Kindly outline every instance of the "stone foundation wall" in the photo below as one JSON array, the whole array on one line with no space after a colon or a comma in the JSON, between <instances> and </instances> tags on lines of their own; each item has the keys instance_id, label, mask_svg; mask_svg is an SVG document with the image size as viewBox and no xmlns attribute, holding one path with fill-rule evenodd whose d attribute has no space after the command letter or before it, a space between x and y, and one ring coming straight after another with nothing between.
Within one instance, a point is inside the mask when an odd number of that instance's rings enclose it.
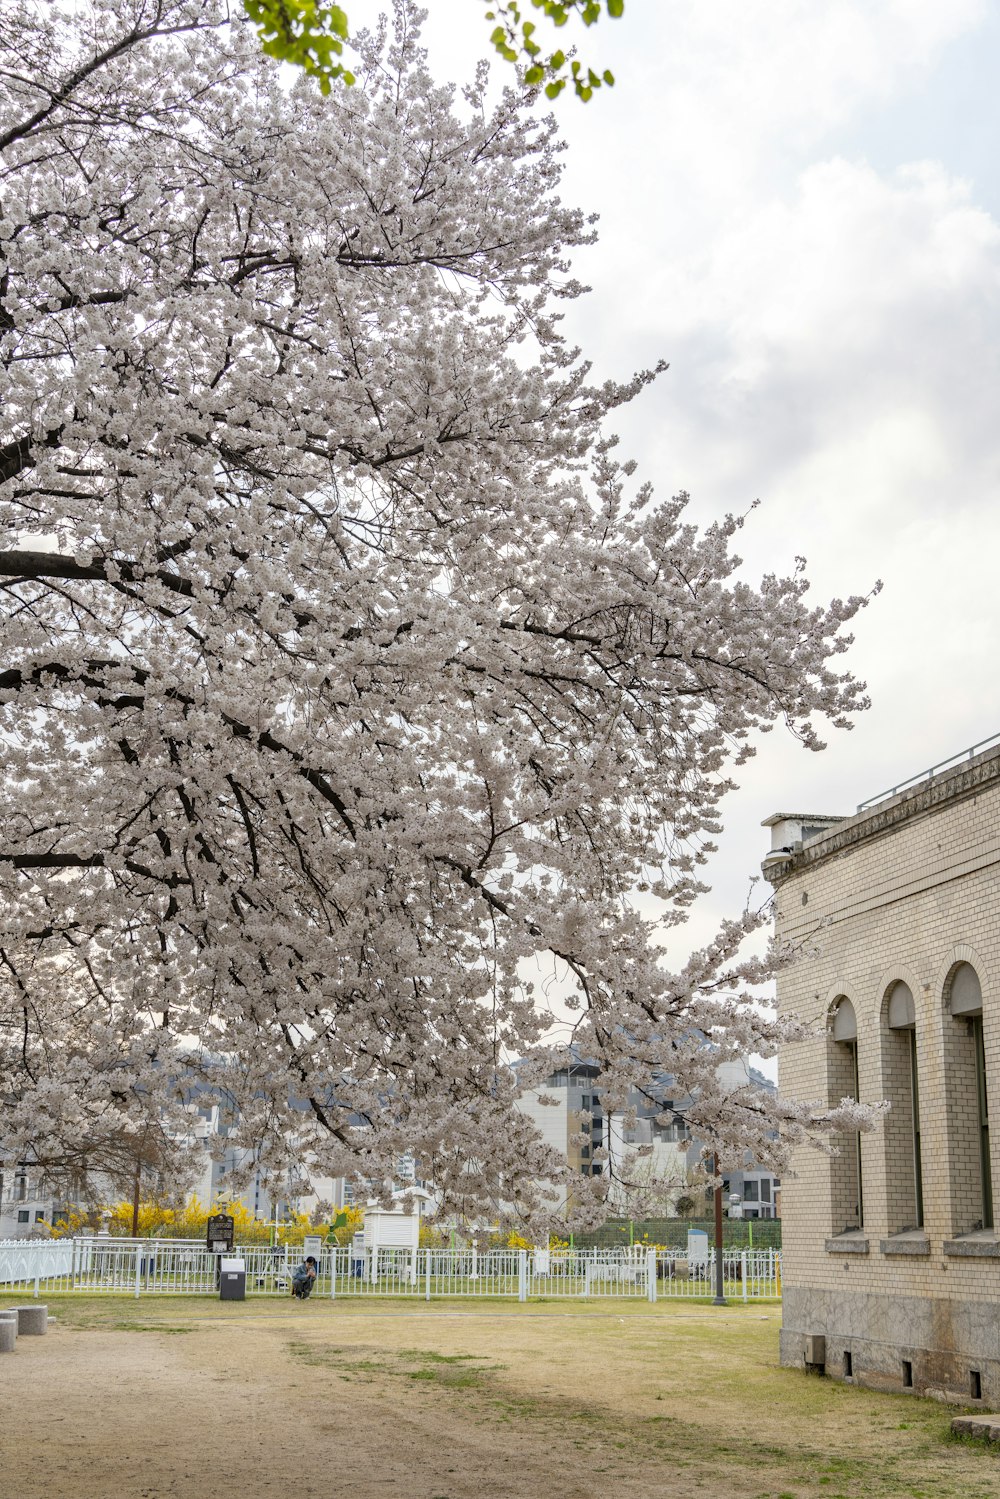
<instances>
[{"instance_id":1,"label":"stone foundation wall","mask_svg":"<svg viewBox=\"0 0 1000 1499\"><path fill-rule=\"evenodd\" d=\"M825 1338L824 1374L874 1388L898 1392L911 1387L916 1393L969 1403L978 1397L984 1405L1000 1406L1000 1330L997 1304L992 1301L951 1301L909 1296L890 1297L858 1291L835 1292L828 1289L785 1286L779 1360L785 1366L805 1369L806 1338L819 1334ZM974 1374L979 1375L979 1396L974 1398ZM846 1374L845 1353L850 1355L850 1375Z\"/></svg>"}]
</instances>

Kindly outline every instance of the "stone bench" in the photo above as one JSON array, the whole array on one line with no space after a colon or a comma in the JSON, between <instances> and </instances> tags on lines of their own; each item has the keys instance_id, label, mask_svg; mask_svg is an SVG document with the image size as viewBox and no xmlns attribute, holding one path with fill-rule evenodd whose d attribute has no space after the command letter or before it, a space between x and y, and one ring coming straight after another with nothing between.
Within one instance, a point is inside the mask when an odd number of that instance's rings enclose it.
<instances>
[{"instance_id":1,"label":"stone bench","mask_svg":"<svg viewBox=\"0 0 1000 1499\"><path fill-rule=\"evenodd\" d=\"M972 1416L955 1417L951 1423L951 1431L957 1435L973 1437L995 1443L1000 1443L1000 1415L990 1415L982 1417Z\"/></svg>"},{"instance_id":2,"label":"stone bench","mask_svg":"<svg viewBox=\"0 0 1000 1499\"><path fill-rule=\"evenodd\" d=\"M18 1328L18 1314L16 1309L0 1310L0 1353L14 1351Z\"/></svg>"},{"instance_id":3,"label":"stone bench","mask_svg":"<svg viewBox=\"0 0 1000 1499\"><path fill-rule=\"evenodd\" d=\"M17 1307L18 1329L18 1335L44 1335L47 1330L47 1306L36 1303Z\"/></svg>"}]
</instances>

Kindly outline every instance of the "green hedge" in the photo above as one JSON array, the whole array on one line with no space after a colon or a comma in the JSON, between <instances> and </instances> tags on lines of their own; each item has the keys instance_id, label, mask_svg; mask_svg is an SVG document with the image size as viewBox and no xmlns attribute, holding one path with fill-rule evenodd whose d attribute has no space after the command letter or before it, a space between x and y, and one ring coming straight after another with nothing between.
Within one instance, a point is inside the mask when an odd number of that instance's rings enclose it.
<instances>
[{"instance_id":1,"label":"green hedge","mask_svg":"<svg viewBox=\"0 0 1000 1499\"><path fill-rule=\"evenodd\" d=\"M657 1218L641 1221L636 1220L632 1226L634 1243L646 1242L672 1248L686 1248L688 1229L707 1231L710 1245L715 1242L715 1219ZM723 1219L723 1243L726 1248L742 1249L750 1247L751 1239L754 1248L781 1249L781 1219ZM630 1225L628 1220L610 1220L599 1229L574 1236L574 1245L579 1248L605 1248L626 1245L630 1242Z\"/></svg>"}]
</instances>

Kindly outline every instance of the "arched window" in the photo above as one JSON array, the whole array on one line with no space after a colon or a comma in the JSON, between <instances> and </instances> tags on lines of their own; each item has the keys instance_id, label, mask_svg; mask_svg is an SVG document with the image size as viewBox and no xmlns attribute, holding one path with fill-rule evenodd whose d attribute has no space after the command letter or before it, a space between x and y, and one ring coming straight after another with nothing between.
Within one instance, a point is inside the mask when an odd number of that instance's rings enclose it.
<instances>
[{"instance_id":1,"label":"arched window","mask_svg":"<svg viewBox=\"0 0 1000 1499\"><path fill-rule=\"evenodd\" d=\"M883 1095L892 1104L884 1126L883 1138L886 1156L886 1200L889 1233L923 1226L923 1191L921 1161L915 1003L909 985L898 980L887 991L883 1008L882 1077Z\"/></svg>"},{"instance_id":2,"label":"arched window","mask_svg":"<svg viewBox=\"0 0 1000 1499\"><path fill-rule=\"evenodd\" d=\"M847 997L840 997L836 1002L831 1017L828 1051L828 1097L833 1108L845 1098L859 1100L857 1021L853 1005ZM840 1137L839 1154L831 1160L831 1194L832 1226L834 1233L861 1228L863 1224L863 1188L860 1132Z\"/></svg>"},{"instance_id":3,"label":"arched window","mask_svg":"<svg viewBox=\"0 0 1000 1499\"><path fill-rule=\"evenodd\" d=\"M949 1029L945 1070L949 1137L954 1158L951 1169L954 1225L958 1232L974 1226L993 1228L993 1203L989 1119L989 1101L985 1060L982 990L978 974L969 962L959 963L949 977L947 999L953 1023ZM964 1160L964 1173L954 1168Z\"/></svg>"}]
</instances>

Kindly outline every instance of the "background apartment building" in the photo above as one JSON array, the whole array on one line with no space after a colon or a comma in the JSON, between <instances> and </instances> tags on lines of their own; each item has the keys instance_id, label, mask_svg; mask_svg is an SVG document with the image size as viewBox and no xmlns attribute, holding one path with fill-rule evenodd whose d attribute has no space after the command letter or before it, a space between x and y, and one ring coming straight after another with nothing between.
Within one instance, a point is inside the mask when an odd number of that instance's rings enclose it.
<instances>
[{"instance_id":1,"label":"background apartment building","mask_svg":"<svg viewBox=\"0 0 1000 1499\"><path fill-rule=\"evenodd\" d=\"M27 1237L34 1233L45 1233L53 1220L56 1202L38 1173L33 1173L26 1163L9 1168L0 1168L0 1240Z\"/></svg>"},{"instance_id":2,"label":"background apartment building","mask_svg":"<svg viewBox=\"0 0 1000 1499\"><path fill-rule=\"evenodd\" d=\"M606 1113L599 1088L597 1066L574 1053L567 1053L565 1064L557 1068L538 1089L525 1089L515 1106L533 1120L547 1145L559 1152L580 1175L602 1175L610 1169L613 1178L625 1177L641 1182L667 1178L677 1183L673 1201L690 1194L692 1177L696 1182L702 1169L700 1142L693 1138L684 1116L689 1100L678 1095L668 1075L661 1077L655 1102L634 1090L627 1101L635 1114L634 1122L626 1122L626 1115ZM748 1162L745 1170L727 1172L724 1183L727 1213L752 1218L777 1216L780 1182L771 1172ZM748 1080L764 1091L774 1091L775 1084L746 1063L727 1063L719 1068L721 1078L734 1089L744 1087ZM641 1187L631 1195L613 1183L608 1200L609 1216L645 1216ZM663 1215L663 1202L656 1202L653 1212ZM606 1150L607 1162L594 1154Z\"/></svg>"}]
</instances>

